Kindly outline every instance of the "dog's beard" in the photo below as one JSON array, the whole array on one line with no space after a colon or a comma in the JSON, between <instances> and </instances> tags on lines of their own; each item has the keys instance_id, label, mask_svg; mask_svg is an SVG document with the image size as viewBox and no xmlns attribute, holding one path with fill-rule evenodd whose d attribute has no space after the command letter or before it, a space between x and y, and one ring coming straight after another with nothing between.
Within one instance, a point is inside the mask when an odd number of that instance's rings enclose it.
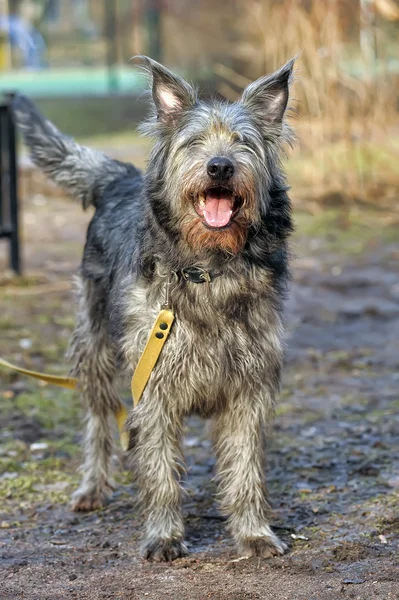
<instances>
[{"instance_id":1,"label":"dog's beard","mask_svg":"<svg viewBox=\"0 0 399 600\"><path fill-rule=\"evenodd\" d=\"M238 254L244 247L247 239L250 225L256 221L256 204L254 191L252 187L242 185L233 192L228 193L229 187L210 185L208 181L204 182L201 181L195 185L192 183L181 191L181 203L178 209L180 216L178 220L178 227L183 238L191 250L197 254L204 252L222 252L234 256ZM207 199L214 202L216 193L218 201L230 201L230 220L228 226L212 227L208 221L213 220L204 213L207 206ZM215 190L221 188L219 195ZM201 209L201 199L204 203Z\"/></svg>"},{"instance_id":2,"label":"dog's beard","mask_svg":"<svg viewBox=\"0 0 399 600\"><path fill-rule=\"evenodd\" d=\"M194 218L184 224L182 229L183 235L189 247L196 252L207 251L222 251L228 254L237 255L243 248L247 239L248 225L242 221L238 220L232 222L228 228L220 230L214 230L206 228L203 224L201 218Z\"/></svg>"}]
</instances>

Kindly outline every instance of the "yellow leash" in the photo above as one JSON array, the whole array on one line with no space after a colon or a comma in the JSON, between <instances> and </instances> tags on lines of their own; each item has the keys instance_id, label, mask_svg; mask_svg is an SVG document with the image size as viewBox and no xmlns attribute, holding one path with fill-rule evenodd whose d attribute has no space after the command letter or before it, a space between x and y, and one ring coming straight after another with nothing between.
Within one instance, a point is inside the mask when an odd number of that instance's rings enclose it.
<instances>
[{"instance_id":1,"label":"yellow leash","mask_svg":"<svg viewBox=\"0 0 399 600\"><path fill-rule=\"evenodd\" d=\"M29 376L46 382L57 386L73 390L76 388L78 379L69 377L64 377L41 373L23 368L10 363L4 359L0 358L0 365L6 368Z\"/></svg>"},{"instance_id":2,"label":"yellow leash","mask_svg":"<svg viewBox=\"0 0 399 600\"><path fill-rule=\"evenodd\" d=\"M174 315L172 311L168 309L162 309L158 315L150 334L147 342L136 368L131 381L131 390L134 406L138 404L146 386L149 378L155 366L164 345L169 335L174 319Z\"/></svg>"},{"instance_id":3,"label":"yellow leash","mask_svg":"<svg viewBox=\"0 0 399 600\"><path fill-rule=\"evenodd\" d=\"M131 388L134 406L138 405L152 372L155 366L170 332L174 319L173 312L167 308L160 311L151 331L146 345L135 370L131 382ZM0 358L0 366L60 387L73 390L77 388L78 379L71 377L62 377L38 372L22 368ZM126 451L129 446L129 434L125 430L125 426L128 415L128 410L121 402L114 414L118 427L120 435L121 447Z\"/></svg>"}]
</instances>

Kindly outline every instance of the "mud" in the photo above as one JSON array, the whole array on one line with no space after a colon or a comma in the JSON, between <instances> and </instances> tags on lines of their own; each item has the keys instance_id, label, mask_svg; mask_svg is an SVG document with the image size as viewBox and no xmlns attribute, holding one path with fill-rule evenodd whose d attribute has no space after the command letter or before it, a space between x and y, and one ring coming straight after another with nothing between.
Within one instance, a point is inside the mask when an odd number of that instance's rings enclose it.
<instances>
[{"instance_id":1,"label":"mud","mask_svg":"<svg viewBox=\"0 0 399 600\"><path fill-rule=\"evenodd\" d=\"M185 453L188 467L185 504L189 557L164 565L145 563L139 556L140 516L134 504L135 491L119 450L115 455L117 489L108 507L90 514L74 514L68 510L68 498L78 481L82 413L78 398L67 392L2 372L0 394L0 498L0 597L9 600L109 599L266 600L399 599L399 540L398 517L399 475L399 280L398 276L399 240L395 227L389 228L383 216L353 212L345 222L331 211L316 217L298 212L298 231L294 242L293 281L287 308L287 357L282 391L277 404L274 432L268 446L268 479L276 531L291 546L286 556L269 560L237 558L214 498L216 489L212 480L214 463L205 423L195 418L188 420L185 435ZM24 209L24 253L25 275L21 280L3 274L0 290L0 354L29 367L63 373L65 363L63 356L73 324L72 294L67 284L77 267L87 218L77 205L65 199L31 195ZM6 264L5 246L1 246L0 267Z\"/></svg>"}]
</instances>

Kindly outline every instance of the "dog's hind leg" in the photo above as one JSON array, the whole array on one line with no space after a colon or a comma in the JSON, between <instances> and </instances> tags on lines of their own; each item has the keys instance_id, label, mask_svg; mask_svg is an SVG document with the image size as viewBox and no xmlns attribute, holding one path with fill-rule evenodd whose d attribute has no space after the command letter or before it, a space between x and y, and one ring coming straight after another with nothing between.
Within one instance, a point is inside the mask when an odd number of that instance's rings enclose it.
<instances>
[{"instance_id":1,"label":"dog's hind leg","mask_svg":"<svg viewBox=\"0 0 399 600\"><path fill-rule=\"evenodd\" d=\"M111 477L111 462L113 447L113 438L110 420L120 403L115 387L116 371L114 351L105 327L104 318L104 296L100 287L90 280L82 280L80 306L77 326L74 333L69 354L74 363L72 374L77 377L87 413L87 417L84 448L84 461L81 469L83 476L81 484L72 497L72 508L76 511L88 511L100 508L112 493L113 487Z\"/></svg>"},{"instance_id":2,"label":"dog's hind leg","mask_svg":"<svg viewBox=\"0 0 399 600\"><path fill-rule=\"evenodd\" d=\"M262 399L258 403L252 398L241 397L234 406L230 405L228 409L217 417L215 425L216 443L216 451L218 458L218 475L220 482L220 494L222 511L229 517L229 527L242 554L246 556L262 556L266 558L275 555L284 553L286 546L272 531L269 524L270 512L264 480L262 418Z\"/></svg>"}]
</instances>

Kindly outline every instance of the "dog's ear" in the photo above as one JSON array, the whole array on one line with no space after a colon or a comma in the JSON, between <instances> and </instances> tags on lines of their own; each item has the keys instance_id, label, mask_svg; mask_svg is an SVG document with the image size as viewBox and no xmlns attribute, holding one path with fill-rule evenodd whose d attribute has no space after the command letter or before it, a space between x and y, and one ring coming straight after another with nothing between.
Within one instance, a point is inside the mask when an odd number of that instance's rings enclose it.
<instances>
[{"instance_id":1,"label":"dog's ear","mask_svg":"<svg viewBox=\"0 0 399 600\"><path fill-rule=\"evenodd\" d=\"M272 123L281 123L288 104L290 84L293 76L294 58L288 62L280 69L272 74L261 78L252 83L246 87L241 98L241 102L261 120Z\"/></svg>"},{"instance_id":2,"label":"dog's ear","mask_svg":"<svg viewBox=\"0 0 399 600\"><path fill-rule=\"evenodd\" d=\"M172 73L162 65L151 59L144 56L139 56L145 63L151 77L152 85L152 96L156 108L158 119L166 124L171 124L175 123L182 111L194 105L196 101L196 93L193 87L188 84L184 79Z\"/></svg>"}]
</instances>

